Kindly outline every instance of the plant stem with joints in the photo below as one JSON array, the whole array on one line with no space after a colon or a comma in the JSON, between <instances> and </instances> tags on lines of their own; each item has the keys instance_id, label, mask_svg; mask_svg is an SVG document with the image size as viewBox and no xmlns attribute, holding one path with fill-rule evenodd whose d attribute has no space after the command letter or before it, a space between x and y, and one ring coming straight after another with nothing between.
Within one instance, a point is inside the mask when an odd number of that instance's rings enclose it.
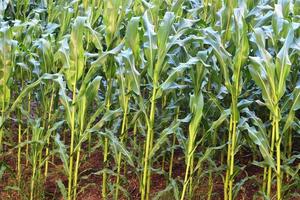
<instances>
[{"instance_id":1,"label":"plant stem with joints","mask_svg":"<svg viewBox=\"0 0 300 200\"><path fill-rule=\"evenodd\" d=\"M227 160L227 167L225 180L224 187L224 200L228 200L228 193L229 177L229 171L230 173L229 168L231 156L230 158L230 155L232 142L231 144L232 133L231 135L233 124L233 118L231 114L230 119L229 130L228 139L228 143Z\"/></svg>"},{"instance_id":2,"label":"plant stem with joints","mask_svg":"<svg viewBox=\"0 0 300 200\"><path fill-rule=\"evenodd\" d=\"M148 200L149 198L150 182L151 176L151 172L150 168L151 160L149 157L150 152L151 150L153 138L153 131L155 112L155 107L156 89L157 91L156 85L156 81L154 81L152 94L151 101L150 116L150 120L148 125L146 142L145 147L144 167L143 175L142 180L142 192L141 200Z\"/></svg>"},{"instance_id":3,"label":"plant stem with joints","mask_svg":"<svg viewBox=\"0 0 300 200\"><path fill-rule=\"evenodd\" d=\"M73 96L72 105L71 122L71 133L70 150L70 158L69 169L68 186L68 200L70 200L72 199L73 191L73 183L72 185L73 177L73 168L74 146L74 138L76 133L75 126L75 115L76 109L75 105L76 99L76 85L75 83L73 86ZM76 83L76 81L74 82Z\"/></svg>"},{"instance_id":4,"label":"plant stem with joints","mask_svg":"<svg viewBox=\"0 0 300 200\"><path fill-rule=\"evenodd\" d=\"M48 155L49 157L49 151L50 137L47 138L47 143L46 143L47 145L45 155L46 156L45 167L44 176L47 177L48 171L49 160ZM48 117L48 123L49 123L47 127L47 132L50 128L50 124L53 104L54 98L54 89L52 84L53 91L52 91L50 103Z\"/></svg>"},{"instance_id":5,"label":"plant stem with joints","mask_svg":"<svg viewBox=\"0 0 300 200\"><path fill-rule=\"evenodd\" d=\"M233 198L232 194L233 190L233 184L234 180L233 176L234 172L234 164L235 148L236 140L237 122L237 112L236 114L237 108L237 98L234 98L233 101L233 120L232 124L233 122L231 141L231 146L230 159L230 163L229 180L229 200L232 200Z\"/></svg>"},{"instance_id":6,"label":"plant stem with joints","mask_svg":"<svg viewBox=\"0 0 300 200\"><path fill-rule=\"evenodd\" d=\"M73 199L76 200L77 190L77 186L78 174L80 158L81 145L79 143L79 146L76 153L76 160L74 172L74 181L73 179L74 194ZM82 109L83 111L81 112L82 116L80 116L80 120L79 124L80 128L79 134L77 140L78 141L80 141L80 138L82 134L84 131L84 120L85 115L84 115L86 108L86 100L84 99L82 103L83 109Z\"/></svg>"},{"instance_id":7,"label":"plant stem with joints","mask_svg":"<svg viewBox=\"0 0 300 200\"><path fill-rule=\"evenodd\" d=\"M188 142L187 157L188 157L187 162L186 168L183 188L181 196L181 200L184 200L185 196L185 193L187 189L187 185L188 187L190 177L189 176L192 171L191 167L193 156L192 158L193 144L193 139L189 136ZM191 132L191 126L190 124L189 129ZM194 134L193 132L192 134Z\"/></svg>"},{"instance_id":8,"label":"plant stem with joints","mask_svg":"<svg viewBox=\"0 0 300 200\"><path fill-rule=\"evenodd\" d=\"M280 147L281 143L280 132L279 127L279 123L280 117L279 119L280 111L277 105L276 107L275 126L275 132L276 144L276 148L277 170L277 199L280 200L282 199L281 194L281 151Z\"/></svg>"},{"instance_id":9,"label":"plant stem with joints","mask_svg":"<svg viewBox=\"0 0 300 200\"><path fill-rule=\"evenodd\" d=\"M126 132L127 120L128 101L128 97L126 95L124 105L125 105L123 115L122 125L121 130L121 144L123 144ZM119 188L120 176L121 170L122 156L121 152L118 153L117 170L117 174L116 187L115 198L118 199L119 192Z\"/></svg>"},{"instance_id":10,"label":"plant stem with joints","mask_svg":"<svg viewBox=\"0 0 300 200\"><path fill-rule=\"evenodd\" d=\"M109 111L111 104L111 99L110 101L111 95L112 85L112 81L111 77L108 81L107 93L106 98L106 110ZM108 143L108 139L106 136L104 139L104 153L103 158L104 168L107 168L108 162L107 164L108 154L109 145ZM107 199L107 193L106 189L107 181L107 174L104 169L102 183L102 197L103 199Z\"/></svg>"},{"instance_id":11,"label":"plant stem with joints","mask_svg":"<svg viewBox=\"0 0 300 200\"><path fill-rule=\"evenodd\" d=\"M176 140L176 135L173 133L172 147L171 152L170 164L169 169L169 179L173 178L172 177L173 164L174 160L174 150L175 152L174 148ZM175 120L177 121L178 119L180 108L181 107L177 107L176 111Z\"/></svg>"},{"instance_id":12,"label":"plant stem with joints","mask_svg":"<svg viewBox=\"0 0 300 200\"><path fill-rule=\"evenodd\" d=\"M275 143L275 120L274 116L272 116L273 120L272 121L271 141L271 145L270 152L271 156L273 156L273 154ZM267 189L267 196L270 197L271 195L272 178L272 168L270 165L268 168L268 172Z\"/></svg>"}]
</instances>

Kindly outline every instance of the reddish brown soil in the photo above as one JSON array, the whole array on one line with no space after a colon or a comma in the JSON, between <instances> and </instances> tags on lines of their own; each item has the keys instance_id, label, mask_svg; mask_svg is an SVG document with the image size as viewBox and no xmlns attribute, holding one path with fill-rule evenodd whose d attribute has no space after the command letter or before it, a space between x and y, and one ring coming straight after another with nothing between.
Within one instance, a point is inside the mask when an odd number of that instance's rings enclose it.
<instances>
[{"instance_id":1,"label":"reddish brown soil","mask_svg":"<svg viewBox=\"0 0 300 200\"><path fill-rule=\"evenodd\" d=\"M78 200L101 200L101 189L102 175L96 173L103 168L102 161L102 156L99 149L86 158L82 158L82 163L80 167L80 179L78 188ZM243 200L257 199L254 195L258 192L259 188L258 182L261 178L262 170L255 166L247 164L251 158L245 156L240 162L247 167L239 175L236 179L237 182L246 177L254 176L254 178L246 182L241 188L237 198ZM5 187L15 185L17 181L12 175L6 172L3 177L0 183L0 200L20 200L23 193L29 193L29 186L31 174L30 163L27 167L24 160L22 160L22 182L21 184L22 192L20 196L17 191L11 190L5 190ZM60 192L56 182L59 178L67 187L67 178L64 174L62 164L58 158L49 164L49 174L43 185L45 197L44 199L49 200L55 199L62 200ZM125 188L129 193L132 200L136 200L140 199L139 188L139 181L137 175L127 173L128 183L125 183ZM164 175L154 174L152 175L151 190L151 196L155 196L160 191L164 189L167 185ZM176 152L176 156L174 161L173 176L174 179L181 177L181 180L184 175L185 169L183 156L181 152ZM221 176L215 176L213 179L213 190L212 199L215 200L223 199L223 182ZM203 178L194 194L195 196L194 200L206 199L209 188L207 178ZM0 157L3 160L15 171L16 158L11 156L16 154L16 152ZM159 162L154 164L156 168L159 168L161 163ZM168 166L166 163L165 167L165 171L168 171ZM108 181L115 182L115 178L112 178ZM120 200L128 199L124 197L120 197ZM163 200L168 200L168 198L164 196ZM128 167L127 172L131 169ZM273 191L277 191L275 187Z\"/></svg>"}]
</instances>

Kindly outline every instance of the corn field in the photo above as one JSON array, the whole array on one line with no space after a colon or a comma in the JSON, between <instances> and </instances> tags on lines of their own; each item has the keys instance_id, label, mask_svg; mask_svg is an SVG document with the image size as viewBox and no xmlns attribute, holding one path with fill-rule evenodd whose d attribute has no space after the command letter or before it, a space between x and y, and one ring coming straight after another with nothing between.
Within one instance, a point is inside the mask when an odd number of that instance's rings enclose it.
<instances>
[{"instance_id":1,"label":"corn field","mask_svg":"<svg viewBox=\"0 0 300 200\"><path fill-rule=\"evenodd\" d=\"M202 200L234 199L291 200L300 199L300 0L0 0L0 199L7 200L111 200Z\"/></svg>"}]
</instances>

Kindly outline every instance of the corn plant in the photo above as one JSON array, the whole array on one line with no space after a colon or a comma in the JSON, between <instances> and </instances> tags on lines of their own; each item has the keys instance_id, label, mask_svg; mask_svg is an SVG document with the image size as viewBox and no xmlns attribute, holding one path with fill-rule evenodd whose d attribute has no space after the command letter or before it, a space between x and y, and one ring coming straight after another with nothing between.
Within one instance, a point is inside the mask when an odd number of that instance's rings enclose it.
<instances>
[{"instance_id":1,"label":"corn plant","mask_svg":"<svg viewBox=\"0 0 300 200\"><path fill-rule=\"evenodd\" d=\"M127 1L123 1L117 0L119 1L106 1L103 6L103 20L105 27L105 42L109 50L110 50L117 46L113 43L117 40L120 40L119 31L120 24L125 16L127 6L131 6ZM103 69L107 83L106 96L105 94L106 102L106 106L107 112L110 108L112 103L111 101L112 91L113 90L112 85L114 81L116 68L113 58L111 58L106 61L108 62L103 65L104 69ZM103 161L106 167L108 162L109 147L108 138L104 138L104 152ZM103 178L102 187L102 196L105 200L107 197L107 175L104 170L102 180Z\"/></svg>"},{"instance_id":2,"label":"corn plant","mask_svg":"<svg viewBox=\"0 0 300 200\"><path fill-rule=\"evenodd\" d=\"M61 47L62 57L64 60L64 64L65 68L64 72L66 76L68 87L72 92L72 102L71 106L68 101L64 102L64 105L66 109L67 120L71 130L71 137L69 155L70 159L69 161L68 184L68 199L72 199L76 194L73 193L76 186L77 176L77 172L75 168L73 172L74 162L74 146L76 136L79 134L77 127L76 113L77 113L76 109L77 95L77 83L83 75L84 65L85 60L84 57L83 41L82 40L84 28L84 23L86 19L83 17L78 17L74 22L73 28L71 32L70 43L68 44L66 38L62 43L63 46Z\"/></svg>"},{"instance_id":3,"label":"corn plant","mask_svg":"<svg viewBox=\"0 0 300 200\"><path fill-rule=\"evenodd\" d=\"M300 130L299 111L300 94L299 39L300 0L226 0L220 1L200 0L78 0L74 1L56 0L1 0L0 5L0 194L0 199L56 199L79 200L91 196L101 199L190 199L293 199L297 199L300 193L299 158L298 142Z\"/></svg>"},{"instance_id":4,"label":"corn plant","mask_svg":"<svg viewBox=\"0 0 300 200\"><path fill-rule=\"evenodd\" d=\"M54 63L54 59L52 47L50 41L47 40L43 38L39 40L38 40L36 44L39 57L40 57L41 68L41 72L42 74L47 73L56 72L56 69L53 67ZM46 130L45 131L49 130L51 127L50 123L52 119L52 112L54 104L54 97L56 93L56 89L54 83L52 83L52 86L50 83L49 87L45 88L42 92L41 96L46 97L48 92L52 95L50 95L50 100L49 102L46 98L42 99L43 109L48 111L50 113L45 113L43 117L43 126ZM48 158L46 158L45 169L44 173L45 177L47 177L48 169ZM46 147L46 151L45 156L48 157L49 155L49 147ZM50 144L50 137L49 137L47 142L47 146L51 145Z\"/></svg>"},{"instance_id":5,"label":"corn plant","mask_svg":"<svg viewBox=\"0 0 300 200\"><path fill-rule=\"evenodd\" d=\"M157 32L157 43L154 39L154 28L150 21L149 22L148 13L145 13L144 17L144 21L146 30L146 35L149 49L146 56L149 62L148 71L152 80L152 90L151 105L149 113L149 118L147 121L147 135L145 147L144 168L143 174L142 191L142 199L149 199L150 188L150 184L151 170L150 172L151 161L149 157L149 154L152 149L154 133L153 130L154 126L155 108L156 95L158 87L160 74L164 66L165 58L168 49L167 48L168 37L170 33L173 19L174 19L174 13L166 13L162 22L161 23L159 28ZM156 44L157 46L157 53L155 49Z\"/></svg>"},{"instance_id":6,"label":"corn plant","mask_svg":"<svg viewBox=\"0 0 300 200\"><path fill-rule=\"evenodd\" d=\"M281 147L280 149L281 141L281 136L280 129L279 125L281 117L280 111L279 102L285 92L286 83L285 82L287 76L290 70L290 63L288 55L288 51L293 41L293 30L294 29L290 28L285 42L276 57L276 62L274 63L270 54L265 48L265 43L263 39L264 35L263 31L260 29L255 29L255 39L257 43L259 49L260 57L252 57L253 66L250 71L255 81L259 86L262 90L262 94L266 105L270 110L272 118L271 148L271 152L273 151L272 148L276 148L276 164L277 186L277 199L282 199L281 192L282 175L281 172ZM272 179L271 175L272 171L271 167L269 167L268 176L267 195L270 195ZM268 76L263 76L264 73Z\"/></svg>"},{"instance_id":7,"label":"corn plant","mask_svg":"<svg viewBox=\"0 0 300 200\"><path fill-rule=\"evenodd\" d=\"M190 97L190 109L192 114L192 118L189 125L189 131L186 154L186 169L183 188L181 199L183 200L185 196L185 193L188 183L190 183L190 187L194 186L193 185L192 178L191 174L193 174L194 168L194 158L193 154L196 146L195 145L196 138L199 127L200 122L203 114L203 110L204 102L203 95L201 91L201 87L204 74L204 72L203 65L196 65L196 69L193 72L194 87L194 92ZM191 199L191 192L193 191L191 187L190 189L189 196Z\"/></svg>"},{"instance_id":8,"label":"corn plant","mask_svg":"<svg viewBox=\"0 0 300 200\"><path fill-rule=\"evenodd\" d=\"M237 135L237 124L239 120L238 101L239 94L241 93L241 84L242 68L248 55L249 47L248 49L247 28L246 23L243 17L242 11L236 8L234 15L234 19L236 31L235 36L234 44L236 47L235 54L233 58L229 57L232 56L226 51L222 45L220 38L216 38L211 31L206 33L215 39L209 38L209 42L212 46L215 52L221 67L221 69L224 79L225 85L229 91L231 95L231 115L229 128L228 147L227 166L226 179L224 185L224 191L225 199L232 199L233 184L234 162L234 157L236 149ZM230 79L230 69L232 72L232 79Z\"/></svg>"},{"instance_id":9,"label":"corn plant","mask_svg":"<svg viewBox=\"0 0 300 200\"><path fill-rule=\"evenodd\" d=\"M120 134L120 142L123 143L126 137L127 121L126 122L127 115L129 111L129 98L130 98L129 94L133 91L136 95L140 95L140 75L136 68L135 67L135 61L133 53L131 50L124 52L121 53L121 55L126 61L121 63L126 63L124 68L120 68L119 74L120 94L120 98L119 96L121 106L123 111L123 116L121 129ZM116 200L118 197L118 186L120 179L121 162L122 160L121 153L119 153L118 159L117 172L118 174L116 183L117 185L115 196ZM137 20L135 23L138 22Z\"/></svg>"}]
</instances>

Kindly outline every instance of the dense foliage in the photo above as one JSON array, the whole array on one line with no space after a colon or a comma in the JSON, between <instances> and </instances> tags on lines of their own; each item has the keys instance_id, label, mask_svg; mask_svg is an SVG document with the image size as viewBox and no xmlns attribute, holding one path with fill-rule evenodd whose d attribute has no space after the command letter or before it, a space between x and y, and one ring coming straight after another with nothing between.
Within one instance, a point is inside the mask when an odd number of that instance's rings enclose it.
<instances>
[{"instance_id":1,"label":"dense foliage","mask_svg":"<svg viewBox=\"0 0 300 200\"><path fill-rule=\"evenodd\" d=\"M56 166L64 175L56 177L57 190L64 199L75 199L89 187L79 183L93 175L101 177L101 181L93 183L101 190L101 199L201 199L226 199L251 198L243 195L243 190L253 190L253 199L287 199L300 198L300 166L299 162L300 106L300 0L67 0L0 0L0 171L0 190L17 192L17 199L47 199L52 194L45 194L45 183ZM80 168L94 154L99 155L101 167L96 169ZM129 179L139 180L138 197L133 197L128 188ZM152 193L154 177L161 177L166 185L156 194ZM223 191L215 190L217 182L222 183ZM182 173L174 172L176 164L182 168ZM255 173L247 174L250 168L255 169ZM30 175L23 173L25 169L30 169Z\"/></svg>"}]
</instances>

